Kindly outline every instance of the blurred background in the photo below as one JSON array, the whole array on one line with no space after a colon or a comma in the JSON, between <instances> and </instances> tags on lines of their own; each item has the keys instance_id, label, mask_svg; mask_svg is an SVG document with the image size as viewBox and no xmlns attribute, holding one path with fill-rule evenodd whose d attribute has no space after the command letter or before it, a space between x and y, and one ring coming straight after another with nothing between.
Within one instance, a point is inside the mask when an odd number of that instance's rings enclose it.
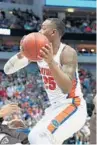
<instances>
[{"instance_id":1,"label":"blurred background","mask_svg":"<svg viewBox=\"0 0 97 145\"><path fill-rule=\"evenodd\" d=\"M53 17L59 18L63 20L65 24L65 29L64 27L65 34L62 39L62 43L63 42L71 46L76 50L78 55L79 69L79 73L82 89L87 105L88 116L91 117L93 109L93 99L96 93L96 24L96 0L56 0L58 1L52 0L0 0L0 107L5 104L11 101L13 102L17 102L21 105L22 111L22 117L27 123L27 127L31 127L41 118L44 113L44 109L50 105L47 95L44 89L39 70L36 63L32 63L28 66L20 71L12 75L5 75L3 71L4 64L6 63L8 59L19 51L19 47L21 38L25 35L32 32L37 32L40 28L42 23L46 18Z\"/></svg>"}]
</instances>

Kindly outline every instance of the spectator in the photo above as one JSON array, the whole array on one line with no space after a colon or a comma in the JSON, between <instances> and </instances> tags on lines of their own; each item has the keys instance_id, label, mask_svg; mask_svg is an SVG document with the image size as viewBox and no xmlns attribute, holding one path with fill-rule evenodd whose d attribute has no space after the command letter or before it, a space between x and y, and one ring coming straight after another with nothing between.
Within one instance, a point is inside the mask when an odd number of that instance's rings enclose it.
<instances>
[{"instance_id":1,"label":"spectator","mask_svg":"<svg viewBox=\"0 0 97 145\"><path fill-rule=\"evenodd\" d=\"M12 47L12 51L15 52L17 52L19 50L19 46L17 45L13 45Z\"/></svg>"},{"instance_id":2,"label":"spectator","mask_svg":"<svg viewBox=\"0 0 97 145\"><path fill-rule=\"evenodd\" d=\"M90 81L88 76L86 76L83 83L84 87L86 88L88 93L91 92Z\"/></svg>"},{"instance_id":3,"label":"spectator","mask_svg":"<svg viewBox=\"0 0 97 145\"><path fill-rule=\"evenodd\" d=\"M13 98L15 92L15 88L11 82L7 88L7 94L10 99Z\"/></svg>"},{"instance_id":4,"label":"spectator","mask_svg":"<svg viewBox=\"0 0 97 145\"><path fill-rule=\"evenodd\" d=\"M92 116L90 123L90 133L91 131L90 136L90 144L96 144L97 143L96 140L96 127L97 123L96 118L97 112L96 111L96 107L97 95L94 97L94 102L93 102L95 106Z\"/></svg>"},{"instance_id":5,"label":"spectator","mask_svg":"<svg viewBox=\"0 0 97 145\"><path fill-rule=\"evenodd\" d=\"M7 93L5 88L0 86L0 98L1 96L3 101L4 100L7 98Z\"/></svg>"},{"instance_id":6,"label":"spectator","mask_svg":"<svg viewBox=\"0 0 97 145\"><path fill-rule=\"evenodd\" d=\"M88 27L85 27L85 32L90 33L92 32L92 28L91 30L90 26L86 26Z\"/></svg>"}]
</instances>

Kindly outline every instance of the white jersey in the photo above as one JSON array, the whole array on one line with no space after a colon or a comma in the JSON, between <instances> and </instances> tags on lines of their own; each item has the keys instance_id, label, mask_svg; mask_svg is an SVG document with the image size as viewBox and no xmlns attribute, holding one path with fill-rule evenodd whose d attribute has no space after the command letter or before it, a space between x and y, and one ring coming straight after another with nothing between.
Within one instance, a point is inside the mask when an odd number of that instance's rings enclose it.
<instances>
[{"instance_id":1,"label":"white jersey","mask_svg":"<svg viewBox=\"0 0 97 145\"><path fill-rule=\"evenodd\" d=\"M37 63L40 69L40 73L41 73L44 84L45 89L48 95L48 97L50 101L50 102L52 105L57 102L57 103L59 102L63 102L65 99L70 98L79 97L81 98L83 96L81 90L80 82L78 74L78 68L76 68L75 78L74 78L73 82L73 86L71 92L68 94L64 94L57 84L55 80L54 81L54 77L51 74L51 72L47 63L43 60L39 61ZM59 65L57 66L61 66L60 60L60 56L63 49L65 49L65 47L66 45L61 43L59 49L57 53L54 57L54 61Z\"/></svg>"}]
</instances>

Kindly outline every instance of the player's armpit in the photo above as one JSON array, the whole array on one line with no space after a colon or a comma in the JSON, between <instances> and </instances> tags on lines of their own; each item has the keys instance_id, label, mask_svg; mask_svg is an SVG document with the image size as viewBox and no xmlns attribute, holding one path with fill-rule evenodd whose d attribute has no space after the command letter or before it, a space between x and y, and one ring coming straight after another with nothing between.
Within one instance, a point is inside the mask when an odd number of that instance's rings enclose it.
<instances>
[{"instance_id":1,"label":"player's armpit","mask_svg":"<svg viewBox=\"0 0 97 145\"><path fill-rule=\"evenodd\" d=\"M75 50L69 46L66 46L68 47L64 49L62 54L61 55L61 59L62 69L64 73L68 76L71 81L72 79L73 81L74 77L76 71L76 68L78 64L76 63L78 63L77 60L77 54Z\"/></svg>"}]
</instances>

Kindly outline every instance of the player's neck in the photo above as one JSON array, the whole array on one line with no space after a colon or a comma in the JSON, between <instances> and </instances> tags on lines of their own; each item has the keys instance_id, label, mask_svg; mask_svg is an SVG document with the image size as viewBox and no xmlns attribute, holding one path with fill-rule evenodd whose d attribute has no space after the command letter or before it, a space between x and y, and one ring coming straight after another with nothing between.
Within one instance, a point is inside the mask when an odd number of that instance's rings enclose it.
<instances>
[{"instance_id":1,"label":"player's neck","mask_svg":"<svg viewBox=\"0 0 97 145\"><path fill-rule=\"evenodd\" d=\"M60 40L57 40L52 43L53 49L53 54L55 55L57 53L60 46L60 42L61 44Z\"/></svg>"}]
</instances>

